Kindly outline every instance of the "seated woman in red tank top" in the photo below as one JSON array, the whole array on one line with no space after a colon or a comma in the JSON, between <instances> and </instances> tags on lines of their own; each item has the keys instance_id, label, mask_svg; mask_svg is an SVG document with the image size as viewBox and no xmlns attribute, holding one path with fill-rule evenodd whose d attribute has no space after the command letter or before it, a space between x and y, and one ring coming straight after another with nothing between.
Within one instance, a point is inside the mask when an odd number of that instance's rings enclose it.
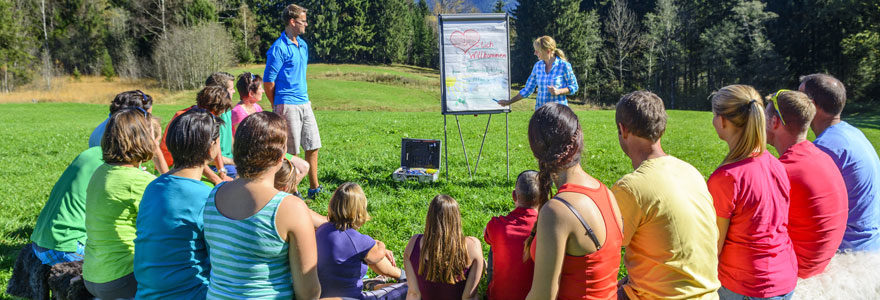
<instances>
[{"instance_id":1,"label":"seated woman in red tank top","mask_svg":"<svg viewBox=\"0 0 880 300\"><path fill-rule=\"evenodd\" d=\"M409 274L407 299L445 300L450 299L477 299L477 288L483 272L483 260L480 242L476 237L463 235L460 214L457 202L450 196L441 194L434 197L429 206L426 218L425 233L414 235L410 240L405 251L405 259L406 274Z\"/></svg>"},{"instance_id":2,"label":"seated woman in red tank top","mask_svg":"<svg viewBox=\"0 0 880 300\"><path fill-rule=\"evenodd\" d=\"M617 276L621 257L622 231L622 222L617 204L607 187L584 171L580 165L580 156L583 149L583 135L577 116L567 106L556 104L545 104L534 113L530 121L528 130L531 149L539 164L539 209L538 218L531 237L526 241L527 250L535 263L534 277L527 299L617 299ZM548 199L552 184L558 187L558 192L552 199Z\"/></svg>"}]
</instances>

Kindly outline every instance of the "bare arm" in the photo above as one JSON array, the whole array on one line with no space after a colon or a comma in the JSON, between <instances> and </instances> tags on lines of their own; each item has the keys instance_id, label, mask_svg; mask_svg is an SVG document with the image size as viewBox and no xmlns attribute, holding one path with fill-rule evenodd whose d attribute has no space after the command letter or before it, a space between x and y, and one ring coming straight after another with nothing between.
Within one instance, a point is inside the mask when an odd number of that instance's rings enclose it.
<instances>
[{"instance_id":1,"label":"bare arm","mask_svg":"<svg viewBox=\"0 0 880 300\"><path fill-rule=\"evenodd\" d=\"M273 82L263 82L265 94L266 95L270 104L270 105L274 107L274 101L275 83Z\"/></svg>"},{"instance_id":2,"label":"bare arm","mask_svg":"<svg viewBox=\"0 0 880 300\"><path fill-rule=\"evenodd\" d=\"M329 222L328 221L327 217L324 216L310 209L309 210L309 215L312 223L315 229L316 229L325 223Z\"/></svg>"},{"instance_id":3,"label":"bare arm","mask_svg":"<svg viewBox=\"0 0 880 300\"><path fill-rule=\"evenodd\" d=\"M719 231L718 248L717 247L719 256L720 255L729 228L730 220L730 219L719 217L716 216L716 220Z\"/></svg>"},{"instance_id":4,"label":"bare arm","mask_svg":"<svg viewBox=\"0 0 880 300\"><path fill-rule=\"evenodd\" d=\"M286 235L289 246L288 255L295 294L297 299L318 299L321 293L317 270L317 249L314 230L308 218L308 207L301 201L292 196L287 196L279 207L278 215L276 222Z\"/></svg>"},{"instance_id":5,"label":"bare arm","mask_svg":"<svg viewBox=\"0 0 880 300\"><path fill-rule=\"evenodd\" d=\"M536 239L532 243L536 243L535 266L531 288L526 299L534 300L543 299L556 299L559 288L559 280L566 248L566 243L571 230L558 217L552 202L542 208L539 214Z\"/></svg>"},{"instance_id":6,"label":"bare arm","mask_svg":"<svg viewBox=\"0 0 880 300\"><path fill-rule=\"evenodd\" d=\"M157 171L161 174L168 173L169 169L168 165L162 152L160 146L158 139L155 145L153 159L154 165Z\"/></svg>"},{"instance_id":7,"label":"bare arm","mask_svg":"<svg viewBox=\"0 0 880 300\"><path fill-rule=\"evenodd\" d=\"M393 260L389 260L388 257L390 251L386 248L385 244L380 241L376 241L376 243L365 256L364 261L371 269L380 275L382 275L394 278L400 278L401 274L401 270L394 266Z\"/></svg>"},{"instance_id":8,"label":"bare arm","mask_svg":"<svg viewBox=\"0 0 880 300\"><path fill-rule=\"evenodd\" d=\"M405 250L405 259L404 263L405 265L405 269L408 278L407 283L408 289L407 293L406 300L420 300L421 296L416 277L417 275L417 269L415 271L410 259L416 239L414 235L410 240Z\"/></svg>"},{"instance_id":9,"label":"bare arm","mask_svg":"<svg viewBox=\"0 0 880 300\"><path fill-rule=\"evenodd\" d=\"M517 102L523 98L518 92L516 95L516 96L508 100L501 100L497 101L498 104L502 106L508 106L516 102Z\"/></svg>"},{"instance_id":10,"label":"bare arm","mask_svg":"<svg viewBox=\"0 0 880 300\"><path fill-rule=\"evenodd\" d=\"M468 236L470 237L466 237L466 247L468 254L468 256L471 261L469 272L462 297L463 300L474 299L478 299L478 292L477 294L478 287L483 271L484 259L482 255L482 251L480 242L477 238Z\"/></svg>"}]
</instances>

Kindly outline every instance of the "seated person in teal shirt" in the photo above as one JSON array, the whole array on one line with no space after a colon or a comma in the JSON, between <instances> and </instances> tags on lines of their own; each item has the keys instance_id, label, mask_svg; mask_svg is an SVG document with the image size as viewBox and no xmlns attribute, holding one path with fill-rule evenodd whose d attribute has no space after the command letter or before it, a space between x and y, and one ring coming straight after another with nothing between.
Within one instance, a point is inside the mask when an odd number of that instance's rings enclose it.
<instances>
[{"instance_id":1,"label":"seated person in teal shirt","mask_svg":"<svg viewBox=\"0 0 880 300\"><path fill-rule=\"evenodd\" d=\"M103 164L101 147L97 146L87 149L78 155L64 171L54 186L45 205L40 213L31 238L34 244L33 251L43 264L53 265L59 263L74 261L79 261L83 259L86 240L85 215L86 190L90 180L96 169Z\"/></svg>"},{"instance_id":2,"label":"seated person in teal shirt","mask_svg":"<svg viewBox=\"0 0 880 300\"><path fill-rule=\"evenodd\" d=\"M220 151L219 142L221 119L204 109L193 108L173 120L166 136L166 143L175 163L171 171L158 177L147 186L139 207L135 245L134 272L138 283L136 299L205 299L209 280L210 265L203 233L203 210L211 189L200 182L202 170Z\"/></svg>"}]
</instances>

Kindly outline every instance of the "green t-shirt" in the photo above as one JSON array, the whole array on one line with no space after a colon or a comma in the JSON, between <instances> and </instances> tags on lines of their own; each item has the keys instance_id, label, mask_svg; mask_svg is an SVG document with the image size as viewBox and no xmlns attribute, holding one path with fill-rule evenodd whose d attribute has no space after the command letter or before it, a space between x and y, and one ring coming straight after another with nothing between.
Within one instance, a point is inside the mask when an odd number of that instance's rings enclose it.
<instances>
[{"instance_id":1,"label":"green t-shirt","mask_svg":"<svg viewBox=\"0 0 880 300\"><path fill-rule=\"evenodd\" d=\"M65 252L76 252L78 243L86 244L85 212L86 200L86 191L91 178L97 168L103 164L101 147L97 146L81 152L65 170L55 184L44 207L39 214L31 239L36 245L48 249Z\"/></svg>"},{"instance_id":2,"label":"green t-shirt","mask_svg":"<svg viewBox=\"0 0 880 300\"><path fill-rule=\"evenodd\" d=\"M220 134L219 138L221 149L221 155L228 158L233 158L232 149L233 140L232 129L231 110L225 112L220 115L220 117L224 122L220 128Z\"/></svg>"},{"instance_id":3,"label":"green t-shirt","mask_svg":"<svg viewBox=\"0 0 880 300\"><path fill-rule=\"evenodd\" d=\"M85 220L86 230L88 235L83 266L83 275L84 279L94 283L104 283L120 278L133 272L134 242L136 235L136 222L138 207L146 186L157 177L138 168L117 166L102 164L95 172L88 186L86 201L86 208L87 214Z\"/></svg>"}]
</instances>

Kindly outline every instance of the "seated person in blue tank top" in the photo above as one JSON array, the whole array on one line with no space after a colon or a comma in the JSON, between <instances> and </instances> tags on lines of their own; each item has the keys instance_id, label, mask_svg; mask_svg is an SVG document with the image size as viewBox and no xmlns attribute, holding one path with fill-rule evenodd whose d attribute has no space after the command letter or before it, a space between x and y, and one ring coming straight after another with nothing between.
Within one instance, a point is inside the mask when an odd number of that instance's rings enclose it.
<instances>
[{"instance_id":1,"label":"seated person in blue tank top","mask_svg":"<svg viewBox=\"0 0 880 300\"><path fill-rule=\"evenodd\" d=\"M206 299L210 266L203 230L203 211L211 188L200 182L202 171L210 160L219 153L219 133L221 120L206 110L196 108L188 111L171 122L166 137L167 146L175 161L174 168L169 172L158 177L147 186L139 206L135 244L134 272L138 283L136 299Z\"/></svg>"},{"instance_id":2,"label":"seated person in blue tank top","mask_svg":"<svg viewBox=\"0 0 880 300\"><path fill-rule=\"evenodd\" d=\"M283 163L287 142L287 122L277 114L265 111L249 115L236 130L233 154L239 176L236 180L219 183L209 194L204 211L204 233L211 263L211 272L207 295L207 299L292 299L317 299L321 294L317 268L317 250L314 227L309 216L309 209L303 201L274 187L275 175Z\"/></svg>"},{"instance_id":3,"label":"seated person in blue tank top","mask_svg":"<svg viewBox=\"0 0 880 300\"><path fill-rule=\"evenodd\" d=\"M347 182L339 186L329 201L328 210L329 222L322 225L315 231L318 251L318 273L322 292L321 297L339 297L359 299L404 299L407 291L406 283L399 283L378 291L362 291L364 277L367 272L368 267L380 275L399 279L403 271L396 267L392 252L386 249L385 244L357 231L370 218L367 212L367 200L361 187L355 183Z\"/></svg>"}]
</instances>

